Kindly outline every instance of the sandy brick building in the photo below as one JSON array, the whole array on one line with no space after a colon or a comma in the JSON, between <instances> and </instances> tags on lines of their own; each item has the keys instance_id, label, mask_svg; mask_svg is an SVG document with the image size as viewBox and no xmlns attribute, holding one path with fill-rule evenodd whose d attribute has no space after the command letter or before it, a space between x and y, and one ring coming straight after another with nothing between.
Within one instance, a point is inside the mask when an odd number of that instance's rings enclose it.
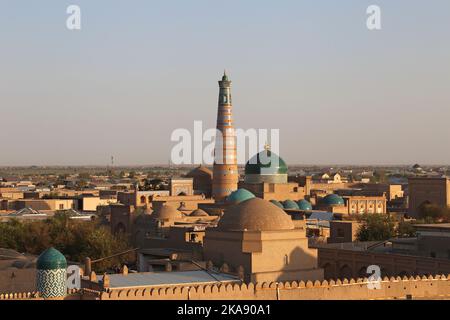
<instances>
[{"instance_id":1,"label":"sandy brick building","mask_svg":"<svg viewBox=\"0 0 450 320\"><path fill-rule=\"evenodd\" d=\"M317 267L317 250L309 248L305 229L295 227L290 217L281 209L269 202L255 197L227 210L219 222L218 227L207 230L204 240L204 260L211 260L216 266L226 264L231 270L242 271L244 275L244 280L253 282L298 280L307 279L319 280L323 279L323 271Z\"/></svg>"},{"instance_id":2,"label":"sandy brick building","mask_svg":"<svg viewBox=\"0 0 450 320\"><path fill-rule=\"evenodd\" d=\"M409 178L409 207L408 214L413 217L419 217L419 208L425 204L432 204L441 207L450 207L450 179L445 177L441 178L434 178L426 177L428 178L417 177L415 178Z\"/></svg>"}]
</instances>

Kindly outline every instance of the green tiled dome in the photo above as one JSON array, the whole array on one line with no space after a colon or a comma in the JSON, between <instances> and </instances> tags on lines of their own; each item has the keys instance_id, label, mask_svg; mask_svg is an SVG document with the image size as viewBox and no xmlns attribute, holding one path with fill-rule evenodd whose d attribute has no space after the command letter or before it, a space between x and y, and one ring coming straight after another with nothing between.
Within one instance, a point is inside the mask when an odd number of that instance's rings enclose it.
<instances>
[{"instance_id":1,"label":"green tiled dome","mask_svg":"<svg viewBox=\"0 0 450 320\"><path fill-rule=\"evenodd\" d=\"M306 200L303 199L297 202L297 203L300 210L311 211L313 209L311 203Z\"/></svg>"},{"instance_id":2,"label":"green tiled dome","mask_svg":"<svg viewBox=\"0 0 450 320\"><path fill-rule=\"evenodd\" d=\"M296 202L295 202L291 200L287 200L283 202L283 205L285 209L299 210L299 207Z\"/></svg>"},{"instance_id":3,"label":"green tiled dome","mask_svg":"<svg viewBox=\"0 0 450 320\"><path fill-rule=\"evenodd\" d=\"M227 198L226 202L228 203L237 204L250 199L255 198L255 195L249 191L245 189L238 189L230 194Z\"/></svg>"},{"instance_id":4,"label":"green tiled dome","mask_svg":"<svg viewBox=\"0 0 450 320\"><path fill-rule=\"evenodd\" d=\"M38 258L37 261L37 269L40 270L47 270L66 269L67 267L67 263L66 259L63 254L54 248L52 247L43 252Z\"/></svg>"},{"instance_id":5,"label":"green tiled dome","mask_svg":"<svg viewBox=\"0 0 450 320\"><path fill-rule=\"evenodd\" d=\"M288 168L286 164L283 159L274 153L269 150L264 150L256 155L248 161L245 167L245 174L288 174Z\"/></svg>"},{"instance_id":6,"label":"green tiled dome","mask_svg":"<svg viewBox=\"0 0 450 320\"><path fill-rule=\"evenodd\" d=\"M328 195L322 200L324 204L331 206L338 205L344 205L345 203L344 199L338 195L334 194L329 194L331 195Z\"/></svg>"},{"instance_id":7,"label":"green tiled dome","mask_svg":"<svg viewBox=\"0 0 450 320\"><path fill-rule=\"evenodd\" d=\"M271 203L282 209L284 209L284 207L279 201L275 200L270 200Z\"/></svg>"}]
</instances>

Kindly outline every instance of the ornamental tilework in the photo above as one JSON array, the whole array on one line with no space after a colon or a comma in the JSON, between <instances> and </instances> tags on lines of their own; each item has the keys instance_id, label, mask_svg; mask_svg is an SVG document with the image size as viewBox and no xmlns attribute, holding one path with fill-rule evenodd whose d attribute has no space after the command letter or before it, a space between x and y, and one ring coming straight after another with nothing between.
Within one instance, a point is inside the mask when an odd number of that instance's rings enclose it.
<instances>
[{"instance_id":1,"label":"ornamental tilework","mask_svg":"<svg viewBox=\"0 0 450 320\"><path fill-rule=\"evenodd\" d=\"M57 269L53 270L37 270L37 288L40 293L40 296L46 299L49 298L55 298L62 297L66 296L67 292L67 288L66 279L67 278L65 269Z\"/></svg>"}]
</instances>

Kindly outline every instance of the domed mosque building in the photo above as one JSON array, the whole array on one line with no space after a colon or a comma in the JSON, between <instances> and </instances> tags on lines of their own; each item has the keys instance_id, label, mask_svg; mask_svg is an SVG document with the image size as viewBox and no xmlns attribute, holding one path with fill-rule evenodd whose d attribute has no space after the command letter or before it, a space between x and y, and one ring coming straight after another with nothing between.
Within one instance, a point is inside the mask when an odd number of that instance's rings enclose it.
<instances>
[{"instance_id":1,"label":"domed mosque building","mask_svg":"<svg viewBox=\"0 0 450 320\"><path fill-rule=\"evenodd\" d=\"M319 210L321 210L338 214L345 214L348 212L348 208L346 202L343 197L337 194L332 193L327 195L326 196L319 199L318 198L318 202L315 207Z\"/></svg>"},{"instance_id":2,"label":"domed mosque building","mask_svg":"<svg viewBox=\"0 0 450 320\"><path fill-rule=\"evenodd\" d=\"M231 272L240 272L243 280L247 282L263 282L297 280L323 280L323 270L318 268L317 261L317 249L309 248L305 228L297 228L290 216L281 208L271 202L255 197L228 207L219 222L217 228L207 228L204 240L204 257L206 261L211 261L216 267L227 266Z\"/></svg>"},{"instance_id":3,"label":"domed mosque building","mask_svg":"<svg viewBox=\"0 0 450 320\"><path fill-rule=\"evenodd\" d=\"M294 182L288 182L288 167L285 161L279 156L270 150L270 146L266 146L265 149L256 155L247 162L245 168L245 179L239 183L239 188L248 190L257 197L267 200L275 200L282 203L287 200L298 201L305 198L305 188Z\"/></svg>"}]
</instances>

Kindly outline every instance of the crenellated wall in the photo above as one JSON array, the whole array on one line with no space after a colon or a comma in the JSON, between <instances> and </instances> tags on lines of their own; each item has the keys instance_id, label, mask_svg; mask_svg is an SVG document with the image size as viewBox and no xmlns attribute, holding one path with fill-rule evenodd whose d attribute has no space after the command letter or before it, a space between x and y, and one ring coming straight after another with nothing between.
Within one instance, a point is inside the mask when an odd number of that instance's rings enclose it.
<instances>
[{"instance_id":1,"label":"crenellated wall","mask_svg":"<svg viewBox=\"0 0 450 320\"><path fill-rule=\"evenodd\" d=\"M45 299L40 296L39 292L34 291L32 292L10 293L0 293L0 301L3 300L43 300ZM80 291L76 289L69 289L67 292L67 297L63 299L66 300L78 300L81 298Z\"/></svg>"},{"instance_id":2,"label":"crenellated wall","mask_svg":"<svg viewBox=\"0 0 450 320\"><path fill-rule=\"evenodd\" d=\"M186 287L143 289L113 290L106 292L99 293L99 299L104 300L337 300L396 299L405 299L409 296L413 298L435 298L450 297L450 276L440 276L400 278L384 278L381 282L381 288L377 290L370 290L368 279L358 279L330 281L300 282L241 284L224 284Z\"/></svg>"},{"instance_id":3,"label":"crenellated wall","mask_svg":"<svg viewBox=\"0 0 450 320\"><path fill-rule=\"evenodd\" d=\"M389 278L385 277L381 282L380 289L370 289L368 279L348 279L334 281L296 282L275 283L225 284L182 287L112 290L108 292L102 292L86 289L69 291L66 300L201 300L339 300L410 299L422 298L429 299L450 299L450 275L419 277L421 276L407 278L393 277ZM37 292L28 292L26 293L0 294L0 300L23 300L27 299L42 300Z\"/></svg>"},{"instance_id":4,"label":"crenellated wall","mask_svg":"<svg viewBox=\"0 0 450 320\"><path fill-rule=\"evenodd\" d=\"M22 293L12 293L6 294L8 293L2 294L4 293L0 294L0 300L36 300L43 299L39 297L39 293L35 292L24 292Z\"/></svg>"}]
</instances>

